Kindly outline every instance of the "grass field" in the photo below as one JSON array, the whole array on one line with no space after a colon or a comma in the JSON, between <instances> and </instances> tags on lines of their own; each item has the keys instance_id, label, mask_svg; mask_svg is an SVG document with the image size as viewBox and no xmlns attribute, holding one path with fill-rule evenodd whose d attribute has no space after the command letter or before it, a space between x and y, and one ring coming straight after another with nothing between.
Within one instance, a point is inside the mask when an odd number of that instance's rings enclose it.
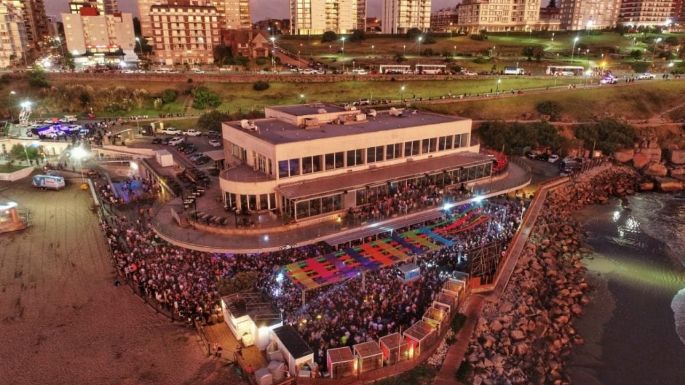
<instances>
[{"instance_id":1,"label":"grass field","mask_svg":"<svg viewBox=\"0 0 685 385\"><path fill-rule=\"evenodd\" d=\"M585 121L603 117L618 117L624 119L647 119L685 102L685 82L681 81L665 82L647 82L627 87L613 87L609 86L605 88L584 90L580 89L569 92L562 92L538 95L524 95L496 100L460 102L446 104L424 105L422 107L435 112L459 115L479 120L538 118L540 114L536 111L536 105L543 101L556 101L562 106L562 115L565 120ZM670 117L675 118L685 107L671 112Z\"/></svg>"},{"instance_id":2,"label":"grass field","mask_svg":"<svg viewBox=\"0 0 685 385\"><path fill-rule=\"evenodd\" d=\"M21 166L5 164L0 164L0 173L11 173L22 169L26 167L25 166Z\"/></svg>"}]
</instances>

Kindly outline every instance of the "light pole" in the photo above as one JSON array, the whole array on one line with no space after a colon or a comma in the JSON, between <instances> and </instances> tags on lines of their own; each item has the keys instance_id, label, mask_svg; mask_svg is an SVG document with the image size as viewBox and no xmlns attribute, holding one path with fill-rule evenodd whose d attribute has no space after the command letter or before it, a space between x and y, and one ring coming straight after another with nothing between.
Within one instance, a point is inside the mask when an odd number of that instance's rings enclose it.
<instances>
[{"instance_id":1,"label":"light pole","mask_svg":"<svg viewBox=\"0 0 685 385\"><path fill-rule=\"evenodd\" d=\"M346 38L344 35L342 38L341 36L342 46L342 54L344 57L345 42Z\"/></svg>"},{"instance_id":2,"label":"light pole","mask_svg":"<svg viewBox=\"0 0 685 385\"><path fill-rule=\"evenodd\" d=\"M272 53L271 57L272 67L275 65L275 61L274 63L275 57L274 59L276 47L275 44L276 39L275 36L272 36L268 39L271 41L272 47Z\"/></svg>"},{"instance_id":3,"label":"light pole","mask_svg":"<svg viewBox=\"0 0 685 385\"><path fill-rule=\"evenodd\" d=\"M662 38L660 37L656 39L655 40L653 52L652 58L652 62L654 62L655 58L656 51L658 43L660 43L662 40Z\"/></svg>"},{"instance_id":4,"label":"light pole","mask_svg":"<svg viewBox=\"0 0 685 385\"><path fill-rule=\"evenodd\" d=\"M496 82L496 95L499 95L499 90L501 82L501 80L499 77Z\"/></svg>"},{"instance_id":5,"label":"light pole","mask_svg":"<svg viewBox=\"0 0 685 385\"><path fill-rule=\"evenodd\" d=\"M375 45L373 45L371 46L372 52L372 57L375 57Z\"/></svg>"},{"instance_id":6,"label":"light pole","mask_svg":"<svg viewBox=\"0 0 685 385\"><path fill-rule=\"evenodd\" d=\"M400 87L401 95L401 102L403 102L404 101L404 97L403 97L405 89L405 85L403 85Z\"/></svg>"},{"instance_id":7,"label":"light pole","mask_svg":"<svg viewBox=\"0 0 685 385\"><path fill-rule=\"evenodd\" d=\"M421 56L421 43L423 39L423 36L419 36L417 40L418 40L418 56Z\"/></svg>"},{"instance_id":8,"label":"light pole","mask_svg":"<svg viewBox=\"0 0 685 385\"><path fill-rule=\"evenodd\" d=\"M303 102L305 101L305 96L304 94L300 94L299 97L302 103Z\"/></svg>"},{"instance_id":9,"label":"light pole","mask_svg":"<svg viewBox=\"0 0 685 385\"><path fill-rule=\"evenodd\" d=\"M403 56L406 57L406 45L403 45Z\"/></svg>"},{"instance_id":10,"label":"light pole","mask_svg":"<svg viewBox=\"0 0 685 385\"><path fill-rule=\"evenodd\" d=\"M572 56L572 61L574 60L575 48L576 44L579 40L579 38L580 37L576 36L573 41Z\"/></svg>"},{"instance_id":11,"label":"light pole","mask_svg":"<svg viewBox=\"0 0 685 385\"><path fill-rule=\"evenodd\" d=\"M455 44L453 47L453 58L456 58L456 51L457 47Z\"/></svg>"},{"instance_id":12,"label":"light pole","mask_svg":"<svg viewBox=\"0 0 685 385\"><path fill-rule=\"evenodd\" d=\"M136 37L135 39L136 43L139 47L140 49L140 53L142 57L143 54L143 49L141 41L139 37Z\"/></svg>"}]
</instances>

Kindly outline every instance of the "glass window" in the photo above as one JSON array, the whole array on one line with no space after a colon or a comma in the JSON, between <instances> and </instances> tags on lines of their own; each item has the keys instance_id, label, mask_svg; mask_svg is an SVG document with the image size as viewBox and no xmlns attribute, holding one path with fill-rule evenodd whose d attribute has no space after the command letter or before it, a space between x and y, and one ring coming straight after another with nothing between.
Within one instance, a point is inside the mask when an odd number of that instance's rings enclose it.
<instances>
[{"instance_id":1,"label":"glass window","mask_svg":"<svg viewBox=\"0 0 685 385\"><path fill-rule=\"evenodd\" d=\"M285 178L289 176L288 166L288 162L287 160L283 160L278 162L279 172L279 178Z\"/></svg>"},{"instance_id":2,"label":"glass window","mask_svg":"<svg viewBox=\"0 0 685 385\"><path fill-rule=\"evenodd\" d=\"M277 208L275 193L270 193L269 196L269 209L273 209L272 210Z\"/></svg>"},{"instance_id":3,"label":"glass window","mask_svg":"<svg viewBox=\"0 0 685 385\"><path fill-rule=\"evenodd\" d=\"M266 194L260 194L259 199L259 209L262 210L267 210L268 208L268 195Z\"/></svg>"},{"instance_id":4,"label":"glass window","mask_svg":"<svg viewBox=\"0 0 685 385\"><path fill-rule=\"evenodd\" d=\"M468 170L468 180L472 180L475 179L476 175L476 167L469 167Z\"/></svg>"},{"instance_id":5,"label":"glass window","mask_svg":"<svg viewBox=\"0 0 685 385\"><path fill-rule=\"evenodd\" d=\"M322 167L322 155L312 156L312 164L313 172L319 172L323 170Z\"/></svg>"},{"instance_id":6,"label":"glass window","mask_svg":"<svg viewBox=\"0 0 685 385\"><path fill-rule=\"evenodd\" d=\"M423 139L422 142L421 149L421 153L424 154L430 152L429 149L429 139Z\"/></svg>"},{"instance_id":7,"label":"glass window","mask_svg":"<svg viewBox=\"0 0 685 385\"><path fill-rule=\"evenodd\" d=\"M376 146L378 147L373 147L367 148L366 162L369 163L379 162L384 160L384 147L382 146Z\"/></svg>"},{"instance_id":8,"label":"glass window","mask_svg":"<svg viewBox=\"0 0 685 385\"><path fill-rule=\"evenodd\" d=\"M407 157L411 156L412 154L412 143L414 142L405 142L404 147L404 156Z\"/></svg>"},{"instance_id":9,"label":"glass window","mask_svg":"<svg viewBox=\"0 0 685 385\"><path fill-rule=\"evenodd\" d=\"M256 195L248 195L249 202L249 206L248 206L250 210L256 210L257 208Z\"/></svg>"},{"instance_id":10,"label":"glass window","mask_svg":"<svg viewBox=\"0 0 685 385\"><path fill-rule=\"evenodd\" d=\"M384 160L384 147L382 146L378 146L376 147L376 151L375 158L376 162L379 162Z\"/></svg>"},{"instance_id":11,"label":"glass window","mask_svg":"<svg viewBox=\"0 0 685 385\"><path fill-rule=\"evenodd\" d=\"M333 196L333 203L334 211L341 210L342 208L342 195L340 194Z\"/></svg>"},{"instance_id":12,"label":"glass window","mask_svg":"<svg viewBox=\"0 0 685 385\"><path fill-rule=\"evenodd\" d=\"M344 152L337 152L333 155L335 155L335 167L336 169L341 168L343 168L345 163L344 162Z\"/></svg>"},{"instance_id":13,"label":"glass window","mask_svg":"<svg viewBox=\"0 0 685 385\"><path fill-rule=\"evenodd\" d=\"M292 176L300 175L300 159L293 159L289 160L289 175Z\"/></svg>"},{"instance_id":14,"label":"glass window","mask_svg":"<svg viewBox=\"0 0 685 385\"><path fill-rule=\"evenodd\" d=\"M335 167L335 154L333 153L328 153L330 154L325 154L325 170L333 170Z\"/></svg>"},{"instance_id":15,"label":"glass window","mask_svg":"<svg viewBox=\"0 0 685 385\"><path fill-rule=\"evenodd\" d=\"M350 167L364 164L364 150L360 149L356 149L358 150L351 150L347 151L347 167Z\"/></svg>"},{"instance_id":16,"label":"glass window","mask_svg":"<svg viewBox=\"0 0 685 385\"><path fill-rule=\"evenodd\" d=\"M321 213L321 200L320 198L317 198L310 200L310 216L312 216L317 215Z\"/></svg>"},{"instance_id":17,"label":"glass window","mask_svg":"<svg viewBox=\"0 0 685 385\"><path fill-rule=\"evenodd\" d=\"M429 141L429 146L428 152L436 152L437 150L437 138L430 138Z\"/></svg>"},{"instance_id":18,"label":"glass window","mask_svg":"<svg viewBox=\"0 0 685 385\"><path fill-rule=\"evenodd\" d=\"M268 162L268 173L269 175L273 175L273 168L272 161L269 157Z\"/></svg>"},{"instance_id":19,"label":"glass window","mask_svg":"<svg viewBox=\"0 0 685 385\"><path fill-rule=\"evenodd\" d=\"M310 157L306 157L302 158L302 174L308 174L313 172L313 161L311 155Z\"/></svg>"},{"instance_id":20,"label":"glass window","mask_svg":"<svg viewBox=\"0 0 685 385\"><path fill-rule=\"evenodd\" d=\"M304 218L309 216L309 201L301 201L296 203L296 215L298 219L300 218Z\"/></svg>"}]
</instances>

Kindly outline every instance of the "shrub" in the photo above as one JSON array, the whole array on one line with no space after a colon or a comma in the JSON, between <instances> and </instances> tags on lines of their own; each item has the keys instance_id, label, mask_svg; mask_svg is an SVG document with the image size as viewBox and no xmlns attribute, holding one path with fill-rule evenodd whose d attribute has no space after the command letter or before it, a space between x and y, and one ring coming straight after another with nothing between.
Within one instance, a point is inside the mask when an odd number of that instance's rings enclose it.
<instances>
[{"instance_id":1,"label":"shrub","mask_svg":"<svg viewBox=\"0 0 685 385\"><path fill-rule=\"evenodd\" d=\"M482 41L487 40L487 35L478 33L480 34L473 34L469 35L469 37L471 40Z\"/></svg>"},{"instance_id":2,"label":"shrub","mask_svg":"<svg viewBox=\"0 0 685 385\"><path fill-rule=\"evenodd\" d=\"M257 65L262 66L266 64L267 64L268 61L267 58L261 57L257 57L255 61Z\"/></svg>"},{"instance_id":3,"label":"shrub","mask_svg":"<svg viewBox=\"0 0 685 385\"><path fill-rule=\"evenodd\" d=\"M562 148L565 144L566 140L560 133L556 127L546 122L539 122L527 124L521 123L510 123L498 121L484 122L478 130L479 136L486 147L498 149L503 149L508 154L519 155L523 155L525 149L531 146L540 147L549 147L555 150Z\"/></svg>"},{"instance_id":4,"label":"shrub","mask_svg":"<svg viewBox=\"0 0 685 385\"><path fill-rule=\"evenodd\" d=\"M358 42L362 41L366 38L365 33L363 30L359 30L357 29L356 31L355 29L350 37L350 41L354 42Z\"/></svg>"},{"instance_id":5,"label":"shrub","mask_svg":"<svg viewBox=\"0 0 685 385\"><path fill-rule=\"evenodd\" d=\"M225 121L230 120L230 115L216 110L215 110L202 114L198 119L198 127L199 127L205 130L216 131L221 131L221 123Z\"/></svg>"},{"instance_id":6,"label":"shrub","mask_svg":"<svg viewBox=\"0 0 685 385\"><path fill-rule=\"evenodd\" d=\"M338 38L337 34L335 32L331 31L326 31L322 36L321 41L324 42L332 42L337 40Z\"/></svg>"},{"instance_id":7,"label":"shrub","mask_svg":"<svg viewBox=\"0 0 685 385\"><path fill-rule=\"evenodd\" d=\"M549 115L554 120L558 119L562 111L562 107L559 103L552 101L544 101L536 104L536 110L540 113L545 115Z\"/></svg>"},{"instance_id":8,"label":"shrub","mask_svg":"<svg viewBox=\"0 0 685 385\"><path fill-rule=\"evenodd\" d=\"M218 107L222 103L218 95L205 87L198 87L194 89L193 94L194 97L192 107L196 109L203 110L209 108L214 108Z\"/></svg>"},{"instance_id":9,"label":"shrub","mask_svg":"<svg viewBox=\"0 0 685 385\"><path fill-rule=\"evenodd\" d=\"M636 139L636 133L634 127L628 124L611 119L605 119L593 124L582 125L575 128L575 137L583 141L586 148L590 148L594 147L607 154L613 153L615 150L633 145Z\"/></svg>"},{"instance_id":10,"label":"shrub","mask_svg":"<svg viewBox=\"0 0 685 385\"><path fill-rule=\"evenodd\" d=\"M643 56L643 51L638 49L637 49L630 51L630 57L635 60L638 60L642 58Z\"/></svg>"},{"instance_id":11,"label":"shrub","mask_svg":"<svg viewBox=\"0 0 685 385\"><path fill-rule=\"evenodd\" d=\"M46 77L45 72L39 69L34 69L28 73L28 83L31 87L36 88L45 88L50 87Z\"/></svg>"},{"instance_id":12,"label":"shrub","mask_svg":"<svg viewBox=\"0 0 685 385\"><path fill-rule=\"evenodd\" d=\"M166 89L162 92L161 97L162 101L164 104L168 104L173 102L176 101L176 100L178 96L178 92L174 89Z\"/></svg>"},{"instance_id":13,"label":"shrub","mask_svg":"<svg viewBox=\"0 0 685 385\"><path fill-rule=\"evenodd\" d=\"M651 63L647 62L632 62L630 64L633 70L634 71L638 73L646 72L649 68Z\"/></svg>"},{"instance_id":14,"label":"shrub","mask_svg":"<svg viewBox=\"0 0 685 385\"><path fill-rule=\"evenodd\" d=\"M413 40L415 41L418 37L422 35L422 31L419 29L414 27L409 29L406 34L406 38L409 40Z\"/></svg>"},{"instance_id":15,"label":"shrub","mask_svg":"<svg viewBox=\"0 0 685 385\"><path fill-rule=\"evenodd\" d=\"M490 62L490 60L491 59L480 56L473 60L474 63L479 64L484 64Z\"/></svg>"},{"instance_id":16,"label":"shrub","mask_svg":"<svg viewBox=\"0 0 685 385\"><path fill-rule=\"evenodd\" d=\"M267 90L270 86L270 84L269 83L265 81L259 80L260 81L256 81L253 85L253 89L256 91L260 91Z\"/></svg>"}]
</instances>

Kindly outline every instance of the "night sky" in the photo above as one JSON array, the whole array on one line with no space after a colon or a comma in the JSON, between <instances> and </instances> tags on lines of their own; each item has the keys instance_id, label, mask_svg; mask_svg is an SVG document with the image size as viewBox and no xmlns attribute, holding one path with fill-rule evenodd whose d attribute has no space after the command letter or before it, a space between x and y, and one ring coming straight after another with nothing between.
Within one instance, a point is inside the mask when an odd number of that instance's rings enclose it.
<instances>
[{"instance_id":1,"label":"night sky","mask_svg":"<svg viewBox=\"0 0 685 385\"><path fill-rule=\"evenodd\" d=\"M253 20L256 21L271 17L272 18L288 18L288 0L250 0ZM68 4L69 0L51 0L46 2L46 6L48 15L57 15L68 10ZM383 0L368 0L368 9L367 14L369 17L381 15L382 4ZM125 12L129 12L137 14L136 0L119 0L120 9ZM441 8L452 7L457 4L458 0L432 0L432 9L436 10ZM543 0L543 4L547 4L547 0Z\"/></svg>"}]
</instances>

